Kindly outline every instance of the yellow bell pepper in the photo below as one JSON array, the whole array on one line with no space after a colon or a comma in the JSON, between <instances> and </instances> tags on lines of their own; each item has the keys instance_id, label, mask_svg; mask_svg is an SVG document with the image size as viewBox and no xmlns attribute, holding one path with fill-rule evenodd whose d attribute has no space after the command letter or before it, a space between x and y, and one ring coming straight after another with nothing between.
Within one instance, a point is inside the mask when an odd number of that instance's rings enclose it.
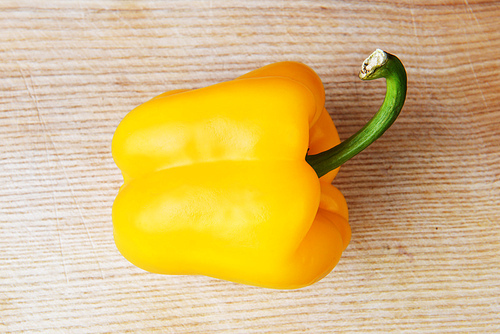
<instances>
[{"instance_id":1,"label":"yellow bell pepper","mask_svg":"<svg viewBox=\"0 0 500 334\"><path fill-rule=\"evenodd\" d=\"M340 143L334 124L324 107L325 97L323 86L317 74L303 63L283 62L269 65L230 81L199 89L171 91L160 95L134 109L119 124L112 141L112 155L125 180L113 204L112 215L115 241L118 249L132 264L151 272L166 274L199 274L240 283L278 289L294 289L312 284L327 275L337 263L351 238L346 201L340 191L331 184L340 164L333 163L350 148L329 158L324 156ZM371 64L382 73L387 64L400 63L395 56L384 53L386 63L377 64L367 60L364 68Z\"/></svg>"}]
</instances>

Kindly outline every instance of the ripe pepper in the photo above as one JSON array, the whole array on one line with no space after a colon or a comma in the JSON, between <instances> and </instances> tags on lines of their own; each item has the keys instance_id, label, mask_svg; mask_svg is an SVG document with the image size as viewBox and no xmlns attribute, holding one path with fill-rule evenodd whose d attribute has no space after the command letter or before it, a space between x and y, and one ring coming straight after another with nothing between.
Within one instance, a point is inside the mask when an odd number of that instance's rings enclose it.
<instances>
[{"instance_id":1,"label":"ripe pepper","mask_svg":"<svg viewBox=\"0 0 500 334\"><path fill-rule=\"evenodd\" d=\"M301 63L283 62L269 65L230 81L195 90L180 90L164 93L135 108L119 124L112 141L112 154L125 179L112 208L115 242L120 252L133 264L148 271L163 274L199 274L246 284L277 289L294 289L312 284L327 275L338 262L351 237L346 201L338 189L331 185L340 165L379 137L394 121L403 105L406 87L406 75L401 62L394 56L377 49L364 63L359 77L366 80L385 77L387 84L386 99L376 116L358 133L341 143L334 125L324 106L325 94L320 78L312 69Z\"/></svg>"}]
</instances>

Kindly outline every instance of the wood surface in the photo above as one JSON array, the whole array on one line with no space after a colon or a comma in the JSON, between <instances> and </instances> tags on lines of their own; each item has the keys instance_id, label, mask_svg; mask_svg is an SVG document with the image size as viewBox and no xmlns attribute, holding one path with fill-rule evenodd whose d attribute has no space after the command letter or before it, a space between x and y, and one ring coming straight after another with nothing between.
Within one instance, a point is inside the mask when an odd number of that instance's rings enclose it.
<instances>
[{"instance_id":1,"label":"wood surface","mask_svg":"<svg viewBox=\"0 0 500 334\"><path fill-rule=\"evenodd\" d=\"M132 332L199 333L500 333L500 35L500 3L496 1L185 1L1 1L0 10L0 333L113 333ZM327 107L343 140L359 129L375 113L385 94L384 81L363 82L356 77L362 62L377 47L395 54L405 63L409 77L407 103L393 127L368 149L344 165L334 182L347 198L353 239L335 270L317 284L295 291L278 291L251 287L199 276L166 276L148 273L131 265L117 252L112 235L111 206L122 180L109 152L112 135L120 120L134 107L166 90L199 87L229 80L268 63L286 60L302 61L317 71L325 85Z\"/></svg>"}]
</instances>

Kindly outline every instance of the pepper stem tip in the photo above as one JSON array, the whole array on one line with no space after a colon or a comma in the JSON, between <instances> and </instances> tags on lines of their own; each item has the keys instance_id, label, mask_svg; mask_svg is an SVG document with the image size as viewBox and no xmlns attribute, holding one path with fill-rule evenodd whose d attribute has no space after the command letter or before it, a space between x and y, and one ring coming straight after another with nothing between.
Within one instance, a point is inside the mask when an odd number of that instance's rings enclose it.
<instances>
[{"instance_id":1,"label":"pepper stem tip","mask_svg":"<svg viewBox=\"0 0 500 334\"><path fill-rule=\"evenodd\" d=\"M373 75L377 69L385 65L388 59L388 56L386 52L380 49L376 49L368 58L366 58L362 65L361 69L358 75L360 79L365 80L369 80Z\"/></svg>"}]
</instances>

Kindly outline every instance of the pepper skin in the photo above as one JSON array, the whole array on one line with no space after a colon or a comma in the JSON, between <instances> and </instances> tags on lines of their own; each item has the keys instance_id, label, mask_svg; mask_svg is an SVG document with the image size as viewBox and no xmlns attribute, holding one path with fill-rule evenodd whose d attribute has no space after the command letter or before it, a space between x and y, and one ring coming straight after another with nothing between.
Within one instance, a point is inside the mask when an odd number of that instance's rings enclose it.
<instances>
[{"instance_id":1,"label":"pepper skin","mask_svg":"<svg viewBox=\"0 0 500 334\"><path fill-rule=\"evenodd\" d=\"M305 65L293 62L282 62L263 67L234 80L199 89L167 92L135 108L119 124L112 141L112 155L125 180L114 202L112 212L115 242L122 255L135 265L148 271L163 274L199 274L245 284L277 289L296 289L312 284L327 275L338 262L351 237L346 201L338 189L330 185L339 168L320 177L306 160L306 155L324 152L340 143L334 124L324 107L325 97L321 80L314 71Z\"/></svg>"}]
</instances>

